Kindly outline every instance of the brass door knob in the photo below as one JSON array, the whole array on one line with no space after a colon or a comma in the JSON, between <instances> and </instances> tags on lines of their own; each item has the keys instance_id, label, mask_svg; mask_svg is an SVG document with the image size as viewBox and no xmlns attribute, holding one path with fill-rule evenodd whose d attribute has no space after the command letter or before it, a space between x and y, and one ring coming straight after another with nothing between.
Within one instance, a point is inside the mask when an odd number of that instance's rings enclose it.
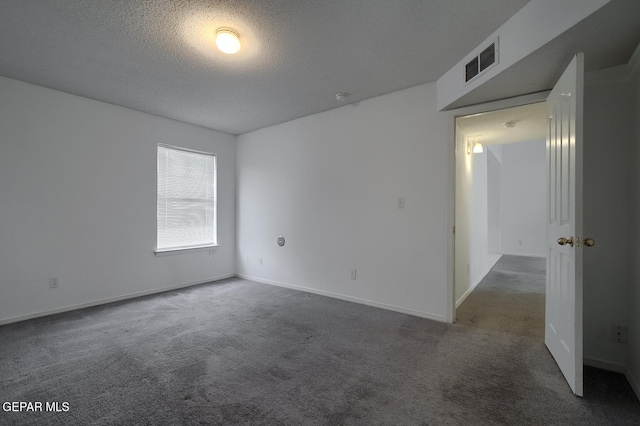
<instances>
[{"instance_id":1,"label":"brass door knob","mask_svg":"<svg viewBox=\"0 0 640 426\"><path fill-rule=\"evenodd\" d=\"M563 237L561 237L557 239L557 243L562 246L567 245L573 247L574 243L573 237L569 237L568 239Z\"/></svg>"},{"instance_id":2,"label":"brass door knob","mask_svg":"<svg viewBox=\"0 0 640 426\"><path fill-rule=\"evenodd\" d=\"M584 241L584 245L588 247L591 247L595 245L595 240L591 238L586 238Z\"/></svg>"}]
</instances>

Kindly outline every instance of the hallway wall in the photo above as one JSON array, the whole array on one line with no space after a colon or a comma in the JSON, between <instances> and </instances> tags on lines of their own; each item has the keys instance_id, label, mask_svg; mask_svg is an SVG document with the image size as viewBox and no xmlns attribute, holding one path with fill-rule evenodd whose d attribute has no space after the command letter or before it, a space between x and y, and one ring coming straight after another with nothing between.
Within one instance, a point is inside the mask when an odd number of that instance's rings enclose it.
<instances>
[{"instance_id":1,"label":"hallway wall","mask_svg":"<svg viewBox=\"0 0 640 426\"><path fill-rule=\"evenodd\" d=\"M498 254L490 253L489 246L489 223L488 162L489 150L485 149L482 153L467 153L467 147L468 137L461 128L456 126L456 187L455 192L456 202L455 221L456 227L455 242L455 299L457 308L484 277L499 258Z\"/></svg>"},{"instance_id":2,"label":"hallway wall","mask_svg":"<svg viewBox=\"0 0 640 426\"><path fill-rule=\"evenodd\" d=\"M584 278L583 283L584 305L584 363L622 370L627 362L627 345L613 341L612 325L629 326L627 314L627 239L629 234L628 223L628 212L629 169L628 165L630 129L630 108L629 85L626 80L590 77L585 80L584 118L583 205L584 217L583 238L591 237L597 242L594 247L584 248Z\"/></svg>"},{"instance_id":3,"label":"hallway wall","mask_svg":"<svg viewBox=\"0 0 640 426\"><path fill-rule=\"evenodd\" d=\"M546 160L545 141L540 140L502 145L502 165L500 220L501 253L523 256L546 257Z\"/></svg>"},{"instance_id":4,"label":"hallway wall","mask_svg":"<svg viewBox=\"0 0 640 426\"><path fill-rule=\"evenodd\" d=\"M627 296L628 322L627 378L634 388L636 394L640 399L640 247L637 242L640 241L640 187L640 118L640 67L640 45L635 54L635 71L632 75L629 92L631 97L630 108L630 131L631 135L628 159L630 173L629 180L629 207L628 224L629 228L628 249L628 292Z\"/></svg>"}]
</instances>

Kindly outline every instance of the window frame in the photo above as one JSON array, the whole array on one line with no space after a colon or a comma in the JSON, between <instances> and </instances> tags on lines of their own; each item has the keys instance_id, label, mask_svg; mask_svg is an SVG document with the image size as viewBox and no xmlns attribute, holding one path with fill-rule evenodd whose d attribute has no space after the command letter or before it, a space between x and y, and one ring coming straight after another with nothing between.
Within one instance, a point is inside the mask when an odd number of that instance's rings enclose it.
<instances>
[{"instance_id":1,"label":"window frame","mask_svg":"<svg viewBox=\"0 0 640 426\"><path fill-rule=\"evenodd\" d=\"M163 256L196 252L209 250L210 254L219 246L218 241L218 211L217 207L218 201L218 193L217 189L218 183L217 168L217 155L214 153L206 152L162 143L158 143L156 147L156 243L154 251L156 256ZM214 202L213 209L214 213L213 228L214 242L211 244L196 245L190 246L158 248L159 234L159 219L157 206L159 195L158 190L159 176L158 160L159 148L161 148L197 154L213 158L213 189L214 193L213 198Z\"/></svg>"}]
</instances>

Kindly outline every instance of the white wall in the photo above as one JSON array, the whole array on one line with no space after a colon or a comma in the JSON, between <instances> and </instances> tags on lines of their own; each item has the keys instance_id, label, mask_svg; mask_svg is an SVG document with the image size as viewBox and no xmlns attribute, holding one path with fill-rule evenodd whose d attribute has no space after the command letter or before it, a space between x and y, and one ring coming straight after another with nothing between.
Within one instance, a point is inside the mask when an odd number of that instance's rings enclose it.
<instances>
[{"instance_id":1,"label":"white wall","mask_svg":"<svg viewBox=\"0 0 640 426\"><path fill-rule=\"evenodd\" d=\"M502 181L502 165L501 161L502 145L487 147L487 203L488 227L487 231L488 237L488 249L489 253L498 254L502 254L501 243L501 219L500 212L502 203L501 199Z\"/></svg>"},{"instance_id":2,"label":"white wall","mask_svg":"<svg viewBox=\"0 0 640 426\"><path fill-rule=\"evenodd\" d=\"M455 289L454 294L456 308L459 306L473 289L473 282L470 278L470 249L469 245L470 231L471 198L472 194L472 156L467 154L467 137L458 125L456 128L456 142L455 155L456 167L455 196L455 270L454 285Z\"/></svg>"},{"instance_id":3,"label":"white wall","mask_svg":"<svg viewBox=\"0 0 640 426\"><path fill-rule=\"evenodd\" d=\"M501 256L489 253L489 243L488 166L488 149L481 153L467 154L467 135L457 126L456 147L456 190L455 221L456 225L455 264L455 294L456 308L460 305L486 275Z\"/></svg>"},{"instance_id":4,"label":"white wall","mask_svg":"<svg viewBox=\"0 0 640 426\"><path fill-rule=\"evenodd\" d=\"M630 127L629 107L628 83L624 81L600 81L588 78L585 86L584 119L584 158L583 169L584 197L583 206L584 216L583 237L595 238L595 247L584 248L584 322L584 361L589 364L604 362L606 367L622 369L627 361L627 346L612 341L611 325L628 325L627 310L627 278L628 194L629 170L628 166Z\"/></svg>"},{"instance_id":5,"label":"white wall","mask_svg":"<svg viewBox=\"0 0 640 426\"><path fill-rule=\"evenodd\" d=\"M472 163L471 194L471 206L469 220L470 280L473 286L479 283L489 271L492 265L489 264L488 228L488 189L487 150L485 149L483 153L470 154Z\"/></svg>"},{"instance_id":6,"label":"white wall","mask_svg":"<svg viewBox=\"0 0 640 426\"><path fill-rule=\"evenodd\" d=\"M500 241L501 253L514 255L546 257L546 163L545 140L534 141L502 145L501 189L500 194Z\"/></svg>"},{"instance_id":7,"label":"white wall","mask_svg":"<svg viewBox=\"0 0 640 426\"><path fill-rule=\"evenodd\" d=\"M629 181L629 207L628 224L629 228L628 249L628 289L627 300L628 316L627 320L628 330L627 376L636 393L640 399L640 247L638 243L640 239L640 183L640 118L640 67L640 46L636 51L634 64L635 68L629 87L631 105L629 117L630 133L630 140L628 162L630 172Z\"/></svg>"},{"instance_id":8,"label":"white wall","mask_svg":"<svg viewBox=\"0 0 640 426\"><path fill-rule=\"evenodd\" d=\"M204 282L234 274L235 236L235 137L225 134L0 77L0 301L0 323L125 297L129 295L154 292L191 283ZM156 236L156 143L163 143L217 153L219 169L219 247L214 258L207 252L160 257L154 255ZM59 277L59 289L49 289L48 277Z\"/></svg>"},{"instance_id":9,"label":"white wall","mask_svg":"<svg viewBox=\"0 0 640 426\"><path fill-rule=\"evenodd\" d=\"M426 84L238 136L238 274L263 282L292 287L385 307L445 321L449 312L447 292L448 266L447 251L451 238L450 220L449 153L448 149L450 116L436 111L436 84ZM286 246L278 247L275 240L280 234L286 238ZM398 197L405 197L405 209L397 208ZM350 280L350 269L357 269L357 280Z\"/></svg>"}]
</instances>

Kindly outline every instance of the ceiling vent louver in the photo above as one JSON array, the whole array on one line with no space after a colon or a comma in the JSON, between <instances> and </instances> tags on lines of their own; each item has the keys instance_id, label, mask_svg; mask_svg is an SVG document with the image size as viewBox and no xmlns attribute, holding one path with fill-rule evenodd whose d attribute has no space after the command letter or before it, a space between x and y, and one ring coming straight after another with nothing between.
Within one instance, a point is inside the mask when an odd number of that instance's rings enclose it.
<instances>
[{"instance_id":1,"label":"ceiling vent louver","mask_svg":"<svg viewBox=\"0 0 640 426\"><path fill-rule=\"evenodd\" d=\"M496 47L498 40L493 42L478 55L471 59L465 66L465 83L467 83L474 79L492 66L497 63L498 56Z\"/></svg>"},{"instance_id":2,"label":"ceiling vent louver","mask_svg":"<svg viewBox=\"0 0 640 426\"><path fill-rule=\"evenodd\" d=\"M468 82L479 74L478 57L475 57L466 65L465 70L465 82Z\"/></svg>"}]
</instances>

